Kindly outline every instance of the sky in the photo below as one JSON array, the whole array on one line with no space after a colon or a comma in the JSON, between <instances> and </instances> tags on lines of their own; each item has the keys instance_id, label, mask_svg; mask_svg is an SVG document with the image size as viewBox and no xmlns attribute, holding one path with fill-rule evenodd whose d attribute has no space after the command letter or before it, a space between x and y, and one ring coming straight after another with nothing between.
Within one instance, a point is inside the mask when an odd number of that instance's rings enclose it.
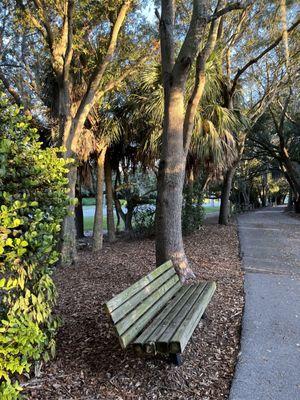
<instances>
[{"instance_id":1,"label":"sky","mask_svg":"<svg viewBox=\"0 0 300 400\"><path fill-rule=\"evenodd\" d=\"M154 8L154 4L151 2L149 5L144 8L143 13L149 21L149 22L153 22L155 18Z\"/></svg>"}]
</instances>

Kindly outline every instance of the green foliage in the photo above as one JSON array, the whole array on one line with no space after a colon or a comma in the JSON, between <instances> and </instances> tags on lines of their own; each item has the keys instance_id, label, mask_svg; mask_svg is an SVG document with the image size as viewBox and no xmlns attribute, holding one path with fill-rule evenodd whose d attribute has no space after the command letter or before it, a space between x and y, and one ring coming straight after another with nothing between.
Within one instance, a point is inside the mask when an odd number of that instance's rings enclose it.
<instances>
[{"instance_id":1,"label":"green foliage","mask_svg":"<svg viewBox=\"0 0 300 400\"><path fill-rule=\"evenodd\" d=\"M145 237L153 236L155 233L155 206L153 205L145 205L143 206L137 207L134 212L134 230L138 235L147 236Z\"/></svg>"},{"instance_id":2,"label":"green foliage","mask_svg":"<svg viewBox=\"0 0 300 400\"><path fill-rule=\"evenodd\" d=\"M59 157L60 149L54 148L42 149L35 129L31 129L29 120L21 114L18 108L10 105L6 97L0 94L0 159L1 163L0 176L0 321L0 399L19 399L21 388L17 380L18 376L29 372L33 363L42 357L46 362L55 352L54 336L59 323L52 313L56 295L55 287L51 278L52 266L57 262L59 254L56 248L61 224L68 203L66 174L69 161Z\"/></svg>"},{"instance_id":3,"label":"green foliage","mask_svg":"<svg viewBox=\"0 0 300 400\"><path fill-rule=\"evenodd\" d=\"M187 234L191 233L200 228L203 223L204 215L204 210L202 206L203 200L203 195L201 189L201 183L197 181L192 184L187 184L184 188L183 192L183 196L182 221L182 228L183 234Z\"/></svg>"}]
</instances>

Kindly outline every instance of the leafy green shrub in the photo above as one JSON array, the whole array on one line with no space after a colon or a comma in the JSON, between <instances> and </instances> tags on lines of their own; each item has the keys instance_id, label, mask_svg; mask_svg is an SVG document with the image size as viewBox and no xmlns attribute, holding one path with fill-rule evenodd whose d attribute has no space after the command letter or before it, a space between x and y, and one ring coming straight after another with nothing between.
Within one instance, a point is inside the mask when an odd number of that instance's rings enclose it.
<instances>
[{"instance_id":1,"label":"leafy green shrub","mask_svg":"<svg viewBox=\"0 0 300 400\"><path fill-rule=\"evenodd\" d=\"M186 185L183 191L183 197L182 220L182 230L184 234L188 234L198 229L203 224L204 214L204 210L202 206L203 200L203 196L202 194L200 182L196 182L192 185Z\"/></svg>"},{"instance_id":2,"label":"leafy green shrub","mask_svg":"<svg viewBox=\"0 0 300 400\"><path fill-rule=\"evenodd\" d=\"M22 116L18 108L10 105L5 96L0 94L0 249L0 398L10 400L19 398L21 389L18 380L19 376L30 371L31 366L42 357L46 362L55 351L55 343L54 336L59 323L51 312L55 302L56 292L51 276L53 266L59 258L57 247L61 222L65 214L68 202L66 173L68 160L61 159L58 154L62 149L52 148L42 149L35 130L30 127L28 118Z\"/></svg>"},{"instance_id":3,"label":"leafy green shrub","mask_svg":"<svg viewBox=\"0 0 300 400\"><path fill-rule=\"evenodd\" d=\"M133 216L134 224L134 230L138 235L145 236L150 237L148 236L153 236L155 233L155 206L153 205L144 205L142 206L136 207Z\"/></svg>"}]
</instances>

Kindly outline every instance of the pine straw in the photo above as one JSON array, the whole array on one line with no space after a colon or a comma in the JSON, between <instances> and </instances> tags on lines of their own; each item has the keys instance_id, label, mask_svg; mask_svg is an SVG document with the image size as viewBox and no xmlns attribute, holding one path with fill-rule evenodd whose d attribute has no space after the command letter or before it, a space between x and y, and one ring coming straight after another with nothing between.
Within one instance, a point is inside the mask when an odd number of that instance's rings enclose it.
<instances>
[{"instance_id":1,"label":"pine straw","mask_svg":"<svg viewBox=\"0 0 300 400\"><path fill-rule=\"evenodd\" d=\"M217 281L217 291L207 310L207 316L196 329L184 353L184 364L180 367L168 364L164 357L139 358L131 351L124 352L115 337L110 323L102 308L103 303L147 273L154 269L155 261L153 241L120 241L112 245L106 244L102 252L96 255L87 250L81 251L77 266L56 271L55 278L59 293L57 312L65 321L57 336L57 358L46 366L39 378L32 379L25 386L28 399L101 399L110 400L185 399L218 400L227 399L239 348L240 332L243 303L243 279L238 252L238 240L235 226L222 227L211 225L186 238L186 250L192 266L199 279L213 279Z\"/></svg>"}]
</instances>

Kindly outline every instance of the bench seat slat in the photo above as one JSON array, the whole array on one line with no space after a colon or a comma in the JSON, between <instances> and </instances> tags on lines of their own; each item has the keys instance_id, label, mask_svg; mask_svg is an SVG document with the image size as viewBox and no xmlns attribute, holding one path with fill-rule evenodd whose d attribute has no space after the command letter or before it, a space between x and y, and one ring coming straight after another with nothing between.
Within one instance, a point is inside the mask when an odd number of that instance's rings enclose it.
<instances>
[{"instance_id":1,"label":"bench seat slat","mask_svg":"<svg viewBox=\"0 0 300 400\"><path fill-rule=\"evenodd\" d=\"M165 317L156 328L148 337L144 345L144 350L148 353L155 353L157 349L155 343L159 341L161 336L166 332L172 323L177 320L179 315L181 315L183 309L185 305L189 303L193 297L195 292L197 292L200 290L198 285L188 286L187 290L183 291L185 287L180 289L180 293L183 292L184 294L177 303L174 298L172 299L168 314ZM205 282L200 285L204 288Z\"/></svg>"},{"instance_id":2,"label":"bench seat slat","mask_svg":"<svg viewBox=\"0 0 300 400\"><path fill-rule=\"evenodd\" d=\"M125 302L150 283L156 279L165 272L169 269L173 268L171 260L163 264L146 276L142 278L131 286L112 298L111 300L106 303L106 308L109 314L113 312L117 308Z\"/></svg>"},{"instance_id":3,"label":"bench seat slat","mask_svg":"<svg viewBox=\"0 0 300 400\"><path fill-rule=\"evenodd\" d=\"M194 292L198 292L202 290L203 289L200 289L205 287L205 283L201 283L198 285L191 285L188 290L185 294L181 299L179 303L172 309L160 326L158 326L156 330L151 334L147 340L149 342L155 342L159 340L160 338L172 323L174 321L177 319L180 314L181 316L182 311L186 304L189 304L191 298L192 300L194 293Z\"/></svg>"},{"instance_id":4,"label":"bench seat slat","mask_svg":"<svg viewBox=\"0 0 300 400\"><path fill-rule=\"evenodd\" d=\"M192 294L184 304L180 311L172 321L164 332L156 341L156 347L159 352L164 353L169 353L169 342L185 319L189 312L203 291L204 291L207 284L200 283L192 286L193 290Z\"/></svg>"},{"instance_id":5,"label":"bench seat slat","mask_svg":"<svg viewBox=\"0 0 300 400\"><path fill-rule=\"evenodd\" d=\"M199 322L216 289L216 285L215 282L209 282L206 286L204 290L198 298L184 320L175 333L171 339L169 349L170 353L182 353L184 350L191 336Z\"/></svg>"},{"instance_id":6,"label":"bench seat slat","mask_svg":"<svg viewBox=\"0 0 300 400\"><path fill-rule=\"evenodd\" d=\"M137 337L133 343L134 346L137 351L142 350L145 343L150 342L149 337L154 334L161 325L165 320L165 319L175 307L181 299L190 288L189 286L182 286L171 301L169 303L157 316L151 323L143 332L142 334ZM152 350L155 351L155 349Z\"/></svg>"},{"instance_id":7,"label":"bench seat slat","mask_svg":"<svg viewBox=\"0 0 300 400\"><path fill-rule=\"evenodd\" d=\"M169 269L152 282L137 293L111 313L111 317L114 323L116 323L122 319L127 314L136 308L138 304L139 304L143 301L160 287L173 276L177 275L174 268Z\"/></svg>"},{"instance_id":8,"label":"bench seat slat","mask_svg":"<svg viewBox=\"0 0 300 400\"><path fill-rule=\"evenodd\" d=\"M178 275L175 275L170 278L165 284L161 286L153 293L148 297L140 304L115 325L116 328L119 335L123 335L123 334L130 326L134 324L134 322L144 314L145 314L147 310L153 306L167 291L179 281Z\"/></svg>"},{"instance_id":9,"label":"bench seat slat","mask_svg":"<svg viewBox=\"0 0 300 400\"><path fill-rule=\"evenodd\" d=\"M126 332L119 337L122 348L126 348L138 335L151 319L156 316L156 315L169 300L177 293L181 286L181 284L177 279L177 282L167 291L159 296L157 301L138 319L134 323Z\"/></svg>"}]
</instances>

